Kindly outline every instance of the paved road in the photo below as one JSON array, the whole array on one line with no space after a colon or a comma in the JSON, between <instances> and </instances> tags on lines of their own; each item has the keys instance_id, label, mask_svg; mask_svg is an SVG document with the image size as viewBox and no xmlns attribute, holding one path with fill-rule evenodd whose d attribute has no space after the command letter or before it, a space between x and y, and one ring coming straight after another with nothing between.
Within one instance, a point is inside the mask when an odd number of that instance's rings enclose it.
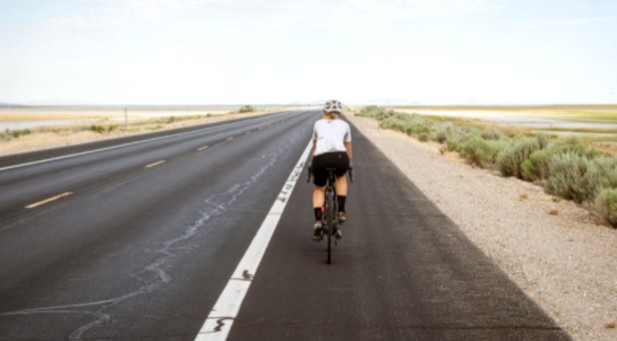
<instances>
[{"instance_id":1,"label":"paved road","mask_svg":"<svg viewBox=\"0 0 617 341\"><path fill-rule=\"evenodd\" d=\"M205 127L139 140L109 142L87 148L105 148L96 152L67 158L61 155L85 150L57 150L26 157L25 162L53 156L57 160L16 168L6 168L21 161L17 158L0 160L0 340L104 340L194 340L307 144L317 112L289 112ZM229 340L327 339L566 340L570 339L492 263L368 141L354 129L354 158L356 182L352 185L348 207L349 219L342 242L334 250L333 265L326 265L325 245L311 242L310 186L301 178L291 196L229 335Z\"/></svg>"}]
</instances>

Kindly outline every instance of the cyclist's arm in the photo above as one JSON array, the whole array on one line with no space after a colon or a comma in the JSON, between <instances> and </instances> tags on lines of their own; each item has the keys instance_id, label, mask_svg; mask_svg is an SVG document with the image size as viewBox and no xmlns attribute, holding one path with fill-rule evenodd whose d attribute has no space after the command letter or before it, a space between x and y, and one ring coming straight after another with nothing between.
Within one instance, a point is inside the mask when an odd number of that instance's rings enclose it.
<instances>
[{"instance_id":1,"label":"cyclist's arm","mask_svg":"<svg viewBox=\"0 0 617 341\"><path fill-rule=\"evenodd\" d=\"M311 156L310 160L313 160L315 151L316 150L316 146L317 140L315 139L312 140L313 143L310 155L311 155Z\"/></svg>"},{"instance_id":2,"label":"cyclist's arm","mask_svg":"<svg viewBox=\"0 0 617 341\"><path fill-rule=\"evenodd\" d=\"M346 150L347 151L348 157L351 163L352 157L352 150L351 141L346 141L344 142Z\"/></svg>"}]
</instances>

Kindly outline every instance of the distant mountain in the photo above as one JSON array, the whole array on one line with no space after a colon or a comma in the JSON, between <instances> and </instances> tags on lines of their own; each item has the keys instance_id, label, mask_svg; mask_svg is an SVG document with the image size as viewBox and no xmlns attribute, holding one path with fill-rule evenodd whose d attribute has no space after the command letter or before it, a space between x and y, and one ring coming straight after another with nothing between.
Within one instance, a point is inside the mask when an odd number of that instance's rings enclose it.
<instances>
[{"instance_id":1,"label":"distant mountain","mask_svg":"<svg viewBox=\"0 0 617 341\"><path fill-rule=\"evenodd\" d=\"M421 102L407 100L405 99L375 99L373 100L366 100L358 101L358 103L356 104L363 105L377 105L383 106L406 105L421 105Z\"/></svg>"},{"instance_id":2,"label":"distant mountain","mask_svg":"<svg viewBox=\"0 0 617 341\"><path fill-rule=\"evenodd\" d=\"M0 107L23 107L23 105L19 104L12 103L8 103L0 102Z\"/></svg>"}]
</instances>

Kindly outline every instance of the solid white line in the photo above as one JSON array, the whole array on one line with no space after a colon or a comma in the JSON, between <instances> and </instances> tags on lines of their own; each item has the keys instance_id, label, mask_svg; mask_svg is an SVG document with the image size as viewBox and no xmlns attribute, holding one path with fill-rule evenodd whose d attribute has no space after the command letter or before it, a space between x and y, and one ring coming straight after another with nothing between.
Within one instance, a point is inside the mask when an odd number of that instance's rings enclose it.
<instances>
[{"instance_id":1,"label":"solid white line","mask_svg":"<svg viewBox=\"0 0 617 341\"><path fill-rule=\"evenodd\" d=\"M24 207L27 209L30 209L38 207L43 205L60 199L64 197L69 196L73 194L72 192L66 192L59 195L54 196L29 205Z\"/></svg>"},{"instance_id":2,"label":"solid white line","mask_svg":"<svg viewBox=\"0 0 617 341\"><path fill-rule=\"evenodd\" d=\"M202 327L195 340L199 341L210 340L226 340L238 312L272 236L295 186L302 174L305 163L313 143L309 143L284 185L269 212L226 286Z\"/></svg>"}]
</instances>

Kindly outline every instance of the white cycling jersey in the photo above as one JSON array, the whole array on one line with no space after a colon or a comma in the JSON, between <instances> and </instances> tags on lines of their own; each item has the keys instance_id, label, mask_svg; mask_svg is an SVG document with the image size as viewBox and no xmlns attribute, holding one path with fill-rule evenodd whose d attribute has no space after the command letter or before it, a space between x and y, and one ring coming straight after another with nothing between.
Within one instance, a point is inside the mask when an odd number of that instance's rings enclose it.
<instances>
[{"instance_id":1,"label":"white cycling jersey","mask_svg":"<svg viewBox=\"0 0 617 341\"><path fill-rule=\"evenodd\" d=\"M351 131L348 123L340 119L321 119L314 123L313 140L316 141L315 156L332 152L345 152L346 150L344 142L351 142Z\"/></svg>"}]
</instances>

